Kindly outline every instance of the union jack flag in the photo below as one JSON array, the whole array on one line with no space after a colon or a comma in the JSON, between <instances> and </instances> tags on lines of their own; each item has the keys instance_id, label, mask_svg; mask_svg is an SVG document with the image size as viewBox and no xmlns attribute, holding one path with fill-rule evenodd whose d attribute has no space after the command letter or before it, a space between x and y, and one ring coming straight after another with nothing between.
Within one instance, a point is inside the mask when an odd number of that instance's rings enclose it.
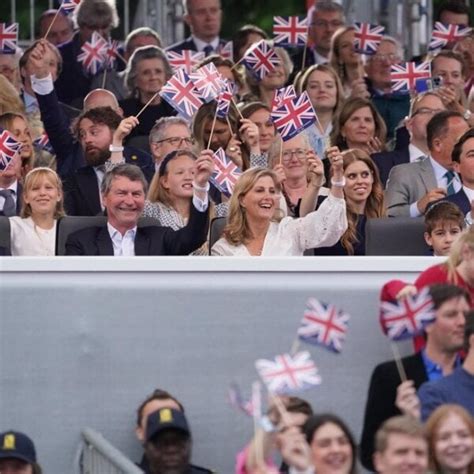
<instances>
[{"instance_id":1,"label":"union jack flag","mask_svg":"<svg viewBox=\"0 0 474 474\"><path fill-rule=\"evenodd\" d=\"M106 62L106 58L108 45L108 41L104 39L101 35L94 31L90 40L90 41L85 42L81 48L81 53L77 56L77 60L82 63L84 70L92 75L96 75Z\"/></svg>"},{"instance_id":2,"label":"union jack flag","mask_svg":"<svg viewBox=\"0 0 474 474\"><path fill-rule=\"evenodd\" d=\"M356 22L354 25L355 30L354 33L354 49L361 54L375 54L384 35L385 27L378 25L374 25L367 23Z\"/></svg>"},{"instance_id":3,"label":"union jack flag","mask_svg":"<svg viewBox=\"0 0 474 474\"><path fill-rule=\"evenodd\" d=\"M338 309L333 305L320 302L314 298L310 298L307 302L307 308L304 314L300 327L297 332L300 339L310 343L320 345L335 352L341 352L343 343L347 332L350 315Z\"/></svg>"},{"instance_id":4,"label":"union jack flag","mask_svg":"<svg viewBox=\"0 0 474 474\"><path fill-rule=\"evenodd\" d=\"M416 89L416 81L419 79L431 77L431 67L429 62L425 62L418 64L414 62L407 62L402 64L395 64L391 66L391 70L392 92L400 91L404 92L408 92Z\"/></svg>"},{"instance_id":5,"label":"union jack flag","mask_svg":"<svg viewBox=\"0 0 474 474\"><path fill-rule=\"evenodd\" d=\"M293 85L285 87L275 90L274 96L272 100L272 110L277 108L284 104L288 100L297 98L297 95Z\"/></svg>"},{"instance_id":6,"label":"union jack flag","mask_svg":"<svg viewBox=\"0 0 474 474\"><path fill-rule=\"evenodd\" d=\"M320 384L321 380L316 365L312 360L308 351L302 351L293 355L287 354L277 355L274 360L261 359L256 361L256 368L260 376L266 385L269 392L280 394L288 394L307 389Z\"/></svg>"},{"instance_id":7,"label":"union jack flag","mask_svg":"<svg viewBox=\"0 0 474 474\"><path fill-rule=\"evenodd\" d=\"M0 128L0 172L6 169L14 157L16 153L20 151L22 146L21 142L17 141L7 130Z\"/></svg>"},{"instance_id":8,"label":"union jack flag","mask_svg":"<svg viewBox=\"0 0 474 474\"><path fill-rule=\"evenodd\" d=\"M245 413L248 416L260 418L262 414L261 403L261 386L259 381L252 383L252 395L250 399L245 399L243 396L239 387L236 383L231 384L229 388L228 394L228 398L231 405Z\"/></svg>"},{"instance_id":9,"label":"union jack flag","mask_svg":"<svg viewBox=\"0 0 474 474\"><path fill-rule=\"evenodd\" d=\"M472 28L460 25L452 24L446 25L440 22L435 22L434 28L432 32L431 39L428 47L429 51L441 49L450 43L456 42L463 38L471 33Z\"/></svg>"},{"instance_id":10,"label":"union jack flag","mask_svg":"<svg viewBox=\"0 0 474 474\"><path fill-rule=\"evenodd\" d=\"M412 338L423 333L425 327L434 321L435 317L434 305L427 286L416 295L408 297L396 303L385 301L381 302L380 321L383 332L392 340L402 340Z\"/></svg>"},{"instance_id":11,"label":"union jack flag","mask_svg":"<svg viewBox=\"0 0 474 474\"><path fill-rule=\"evenodd\" d=\"M45 131L40 136L33 141L33 144L36 148L48 151L50 153L54 153L53 147L52 146L49 140L49 138Z\"/></svg>"},{"instance_id":12,"label":"union jack flag","mask_svg":"<svg viewBox=\"0 0 474 474\"><path fill-rule=\"evenodd\" d=\"M161 89L159 95L164 99L186 119L190 120L203 103L201 98L193 83L183 69L179 69L168 81Z\"/></svg>"},{"instance_id":13,"label":"union jack flag","mask_svg":"<svg viewBox=\"0 0 474 474\"><path fill-rule=\"evenodd\" d=\"M14 54L17 48L19 23L13 23L7 27L6 23L0 23L0 53L5 54Z\"/></svg>"},{"instance_id":14,"label":"union jack flag","mask_svg":"<svg viewBox=\"0 0 474 474\"><path fill-rule=\"evenodd\" d=\"M293 99L289 99L284 103L272 111L271 116L276 128L279 132L283 141L289 140L297 135L302 131L316 122L316 115L312 105L306 92L304 92L298 97Z\"/></svg>"},{"instance_id":15,"label":"union jack flag","mask_svg":"<svg viewBox=\"0 0 474 474\"><path fill-rule=\"evenodd\" d=\"M114 69L118 59L119 55L119 42L115 40L111 40L107 42L107 45L104 50L105 64L107 69Z\"/></svg>"},{"instance_id":16,"label":"union jack flag","mask_svg":"<svg viewBox=\"0 0 474 474\"><path fill-rule=\"evenodd\" d=\"M308 21L307 17L289 16L290 17L275 16L273 25L274 43L281 46L304 46L307 41L308 35Z\"/></svg>"},{"instance_id":17,"label":"union jack flag","mask_svg":"<svg viewBox=\"0 0 474 474\"><path fill-rule=\"evenodd\" d=\"M205 58L204 52L197 52L190 50L184 50L179 53L172 51L167 51L166 54L169 62L175 72L182 68L188 75L192 72L195 66Z\"/></svg>"},{"instance_id":18,"label":"union jack flag","mask_svg":"<svg viewBox=\"0 0 474 474\"><path fill-rule=\"evenodd\" d=\"M262 80L268 73L273 71L280 62L280 58L272 47L264 40L262 40L251 46L246 52L244 56L244 63L249 71L256 76L257 79Z\"/></svg>"},{"instance_id":19,"label":"union jack flag","mask_svg":"<svg viewBox=\"0 0 474 474\"><path fill-rule=\"evenodd\" d=\"M228 116L233 96L235 92L235 85L232 81L224 79L225 85L223 89L219 94L217 100L217 105L216 114L218 118L224 118Z\"/></svg>"},{"instance_id":20,"label":"union jack flag","mask_svg":"<svg viewBox=\"0 0 474 474\"><path fill-rule=\"evenodd\" d=\"M233 191L234 186L242 172L232 160L225 155L225 152L221 147L214 153L213 157L215 166L215 170L210 179L210 180L217 189L227 196L231 196Z\"/></svg>"},{"instance_id":21,"label":"union jack flag","mask_svg":"<svg viewBox=\"0 0 474 474\"><path fill-rule=\"evenodd\" d=\"M193 81L195 89L199 92L204 101L208 102L216 98L225 87L225 81L213 63L209 63L201 67L189 75L190 79Z\"/></svg>"},{"instance_id":22,"label":"union jack flag","mask_svg":"<svg viewBox=\"0 0 474 474\"><path fill-rule=\"evenodd\" d=\"M81 0L63 0L60 9L67 15L71 14L75 11L76 7L80 4Z\"/></svg>"},{"instance_id":23,"label":"union jack flag","mask_svg":"<svg viewBox=\"0 0 474 474\"><path fill-rule=\"evenodd\" d=\"M223 45L218 47L218 53L222 58L232 60L233 62L233 43L234 42L231 41L227 42Z\"/></svg>"}]
</instances>

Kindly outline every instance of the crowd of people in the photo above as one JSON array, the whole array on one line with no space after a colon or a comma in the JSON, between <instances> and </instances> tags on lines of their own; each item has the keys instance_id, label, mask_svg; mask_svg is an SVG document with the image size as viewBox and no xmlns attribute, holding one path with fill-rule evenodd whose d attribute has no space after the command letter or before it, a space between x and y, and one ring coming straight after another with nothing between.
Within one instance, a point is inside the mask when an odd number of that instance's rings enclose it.
<instances>
[{"instance_id":1,"label":"crowd of people","mask_svg":"<svg viewBox=\"0 0 474 474\"><path fill-rule=\"evenodd\" d=\"M241 255L264 256L305 255L364 255L366 219L403 216L417 217L435 214L436 218L426 219L426 254L446 255L454 238L451 231L471 222L472 191L470 157L473 152L474 54L472 31L425 58L431 62L432 86L425 92L398 93L391 89L391 67L408 59L397 39L384 34L374 54L361 54L354 48L355 27L347 24L342 6L332 0L320 0L308 11L308 47L273 47L279 63L258 78L242 64L246 53L260 41L273 46L267 33L256 25L244 25L232 37L233 55L224 52L229 43L219 35L223 13L219 0L186 0L184 18L191 36L178 44L165 45L157 32L145 26L128 33L113 68L90 73L77 57L95 32L107 39L120 22L113 0L82 0L71 16L49 9L40 16L37 39L25 51L0 52L0 126L21 143L21 149L0 173L0 214L10 218L10 245L0 249L1 255L26 256L51 256L57 254L56 235L60 230L62 216L108 216L96 229L70 236L65 253L77 255ZM175 72L170 55L187 51L201 55L196 68L212 64L223 78L233 84L232 104L226 117L216 113L216 99L202 105L190 120L184 118L158 93ZM296 95L307 93L318 122L290 137L281 137L271 116L280 90L292 84ZM233 191L224 192L213 182L214 154L220 150L241 173ZM470 9L460 0L444 2L436 18L445 24L470 25ZM148 245L141 247L139 237L144 231L148 236L192 234L191 241L182 246ZM211 250L207 236L209 222L215 217L227 218L225 227ZM445 202L453 203L464 216L462 220ZM142 216L155 220L153 226L139 223ZM106 174L119 167L110 184ZM203 216L195 223L196 210Z\"/></svg>"},{"instance_id":2,"label":"crowd of people","mask_svg":"<svg viewBox=\"0 0 474 474\"><path fill-rule=\"evenodd\" d=\"M77 57L94 32L107 39L120 22L113 0L81 0L72 17L48 9L40 17L37 40L26 49L0 54L0 126L22 145L0 173L0 216L9 220L9 246L0 247L0 256L56 256L57 234L64 216L105 216L101 224L69 234L65 246L67 255L147 256L154 255L278 256L327 255L365 255L365 223L372 218L424 217L427 254L450 257L446 262L426 269L412 285L397 280L386 283L381 299L400 300L428 286L437 314L424 336L415 340L416 353L401 360L407 379L401 378L395 360L377 365L370 380L360 443L336 414L314 413L310 403L296 397L272 397L264 425L236 457L236 473L356 474L358 462L379 474L424 473L474 474L474 314L471 310L474 291L474 231L470 229L474 196L474 31L425 58L431 62L432 87L425 92L405 94L392 91L391 67L407 59L398 40L385 34L373 55L362 55L354 49L355 27L347 24L343 8L333 0L319 0L308 11L308 48L274 48L280 63L258 80L241 63L247 51L260 40L272 47L268 34L256 25L245 25L233 33L233 57L222 55L227 43L220 35L223 11L219 0L184 0L184 18L191 36L178 44L165 45L157 32L145 26L127 34L115 68L90 75ZM192 435L180 401L165 391L157 390L138 408L137 435L145 450L140 467L149 474L212 472L191 464ZM191 120L184 118L158 93L174 74L169 55L187 50L203 54L197 68L210 63L234 86L231 108L226 118L216 115L216 100L202 105ZM289 138L280 136L271 116L279 89L293 84L297 96L306 93L318 118L316 124ZM33 441L23 433L11 431L0 434L0 473L40 474ZM225 193L214 184L215 156L219 149L241 172L231 192ZM460 0L444 1L435 18L446 25L472 25L469 8ZM209 249L209 222L214 217L226 217L225 228ZM278 451L283 464L278 467L272 455ZM39 141L47 135L48 147Z\"/></svg>"}]
</instances>

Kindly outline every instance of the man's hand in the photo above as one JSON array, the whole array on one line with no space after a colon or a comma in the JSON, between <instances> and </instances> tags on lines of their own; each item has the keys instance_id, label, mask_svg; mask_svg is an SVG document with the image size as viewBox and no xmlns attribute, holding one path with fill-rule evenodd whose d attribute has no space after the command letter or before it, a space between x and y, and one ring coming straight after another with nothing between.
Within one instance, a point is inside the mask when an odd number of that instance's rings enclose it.
<instances>
[{"instance_id":1,"label":"man's hand","mask_svg":"<svg viewBox=\"0 0 474 474\"><path fill-rule=\"evenodd\" d=\"M286 177L283 165L281 164L277 164L273 169L273 171L277 174L277 178L278 182L280 185L285 181Z\"/></svg>"},{"instance_id":2,"label":"man's hand","mask_svg":"<svg viewBox=\"0 0 474 474\"><path fill-rule=\"evenodd\" d=\"M243 160L242 161L241 142L238 140L236 135L234 134L229 141L226 147L225 152L226 156L228 156L238 167L242 169Z\"/></svg>"},{"instance_id":3,"label":"man's hand","mask_svg":"<svg viewBox=\"0 0 474 474\"><path fill-rule=\"evenodd\" d=\"M432 202L442 199L446 196L446 189L442 188L434 188L422 197L417 203L417 207L420 213L424 214L427 206Z\"/></svg>"},{"instance_id":4,"label":"man's hand","mask_svg":"<svg viewBox=\"0 0 474 474\"><path fill-rule=\"evenodd\" d=\"M324 176L324 167L322 161L317 157L308 158L308 172L310 176L310 182L313 187L319 187L323 184Z\"/></svg>"},{"instance_id":5,"label":"man's hand","mask_svg":"<svg viewBox=\"0 0 474 474\"><path fill-rule=\"evenodd\" d=\"M351 87L351 92L350 97L353 98L359 98L368 99L370 98L370 94L367 87L365 80L362 78L360 78L353 81L352 80Z\"/></svg>"},{"instance_id":6,"label":"man's hand","mask_svg":"<svg viewBox=\"0 0 474 474\"><path fill-rule=\"evenodd\" d=\"M138 124L139 120L134 116L130 116L123 119L120 123L116 130L114 131L112 143L115 146L121 146L124 140Z\"/></svg>"},{"instance_id":7,"label":"man's hand","mask_svg":"<svg viewBox=\"0 0 474 474\"><path fill-rule=\"evenodd\" d=\"M421 415L421 406L419 398L417 395L413 380L408 380L403 382L397 387L396 406L404 415L408 415L420 421Z\"/></svg>"},{"instance_id":8,"label":"man's hand","mask_svg":"<svg viewBox=\"0 0 474 474\"><path fill-rule=\"evenodd\" d=\"M48 49L50 50L52 49L49 42L45 39L41 39L34 47L31 52L28 59L27 63L33 75L34 75L39 79L44 78L48 76L50 72L50 65L47 56Z\"/></svg>"}]
</instances>

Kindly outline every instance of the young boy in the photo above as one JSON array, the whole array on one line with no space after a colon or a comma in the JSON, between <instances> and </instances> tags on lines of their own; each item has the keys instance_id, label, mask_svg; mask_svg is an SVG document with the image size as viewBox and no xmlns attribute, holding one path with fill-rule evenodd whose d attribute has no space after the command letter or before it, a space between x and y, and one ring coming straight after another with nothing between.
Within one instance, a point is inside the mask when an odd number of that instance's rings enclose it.
<instances>
[{"instance_id":1,"label":"young boy","mask_svg":"<svg viewBox=\"0 0 474 474\"><path fill-rule=\"evenodd\" d=\"M454 241L462 231L465 225L464 215L457 205L446 201L440 201L430 206L425 215L425 230L424 237L427 244L432 247L434 256L448 256L451 246Z\"/></svg>"}]
</instances>

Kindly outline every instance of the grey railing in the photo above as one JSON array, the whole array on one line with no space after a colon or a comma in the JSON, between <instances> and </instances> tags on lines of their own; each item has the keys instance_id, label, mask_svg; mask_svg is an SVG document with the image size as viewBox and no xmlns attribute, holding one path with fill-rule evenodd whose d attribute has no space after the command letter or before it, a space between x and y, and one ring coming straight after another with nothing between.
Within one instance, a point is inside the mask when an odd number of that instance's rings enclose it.
<instances>
[{"instance_id":1,"label":"grey railing","mask_svg":"<svg viewBox=\"0 0 474 474\"><path fill-rule=\"evenodd\" d=\"M143 474L143 471L138 467L120 451L116 448L99 433L90 428L85 428L82 432L82 443L79 454L78 471L81 474Z\"/></svg>"}]
</instances>

